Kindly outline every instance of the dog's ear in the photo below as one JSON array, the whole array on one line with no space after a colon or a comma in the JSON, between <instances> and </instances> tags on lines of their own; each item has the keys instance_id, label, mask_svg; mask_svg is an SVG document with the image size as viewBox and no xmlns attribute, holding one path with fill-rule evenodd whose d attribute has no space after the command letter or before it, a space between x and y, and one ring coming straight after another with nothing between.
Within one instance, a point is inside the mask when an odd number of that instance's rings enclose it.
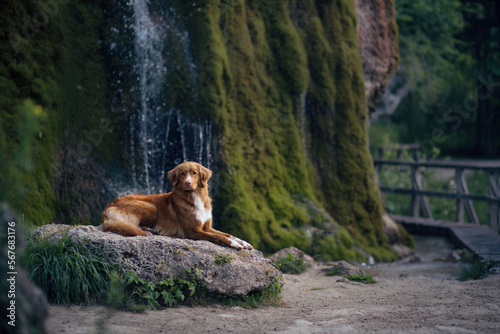
<instances>
[{"instance_id":1,"label":"dog's ear","mask_svg":"<svg viewBox=\"0 0 500 334\"><path fill-rule=\"evenodd\" d=\"M168 176L174 187L176 186L179 180L179 171L178 167L176 167L168 172Z\"/></svg>"},{"instance_id":2,"label":"dog's ear","mask_svg":"<svg viewBox=\"0 0 500 334\"><path fill-rule=\"evenodd\" d=\"M212 175L212 171L200 165L199 167L200 179L200 186L207 186L208 181Z\"/></svg>"}]
</instances>

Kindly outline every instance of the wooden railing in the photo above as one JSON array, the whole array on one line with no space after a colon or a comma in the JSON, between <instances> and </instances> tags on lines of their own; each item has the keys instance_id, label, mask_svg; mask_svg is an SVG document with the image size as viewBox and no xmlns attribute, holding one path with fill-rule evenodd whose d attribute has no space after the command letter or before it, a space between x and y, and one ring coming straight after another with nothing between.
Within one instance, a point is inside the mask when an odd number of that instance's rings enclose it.
<instances>
[{"instance_id":1,"label":"wooden railing","mask_svg":"<svg viewBox=\"0 0 500 334\"><path fill-rule=\"evenodd\" d=\"M422 210L423 218L433 219L432 212L427 197L438 197L452 199L456 199L456 222L464 222L464 208L469 220L473 224L480 224L473 202L474 201L483 201L489 203L489 225L496 233L500 233L500 160L477 161L473 160L467 161L463 160L429 161L424 162L419 160L418 153L418 145L402 145L404 146L380 148L378 153L379 158L374 160L375 167L380 188L382 192L400 194L411 195L412 201L412 217L419 217ZM423 168L455 169L456 193L430 190L424 190L422 184L422 175L420 171ZM405 188L385 186L380 184L380 178L381 166L388 165L406 167L410 169L411 189ZM471 194L468 189L464 172L466 170L480 170L489 173L489 194ZM387 160L383 159L383 154L384 150L398 150L397 159L401 156L402 150L408 150L412 151L413 161L401 160Z\"/></svg>"}]
</instances>

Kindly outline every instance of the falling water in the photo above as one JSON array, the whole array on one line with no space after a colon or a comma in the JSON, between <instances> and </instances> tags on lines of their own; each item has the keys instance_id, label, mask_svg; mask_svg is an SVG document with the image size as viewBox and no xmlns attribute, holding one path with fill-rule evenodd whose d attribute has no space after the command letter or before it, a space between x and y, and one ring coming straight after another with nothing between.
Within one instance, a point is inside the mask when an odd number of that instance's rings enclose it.
<instances>
[{"instance_id":1,"label":"falling water","mask_svg":"<svg viewBox=\"0 0 500 334\"><path fill-rule=\"evenodd\" d=\"M154 182L157 177L162 175L163 170L160 170L160 175L156 175L154 168L158 165L157 160L161 155L164 150L164 142L155 136L159 134L157 127L164 123L164 116L161 112L161 90L165 82L166 70L162 54L163 42L165 39L165 31L161 25L152 22L146 0L134 0L132 4L134 11L134 30L135 72L137 75L140 95L139 126L139 143L142 153L144 177L147 193L151 193L157 190Z\"/></svg>"},{"instance_id":2,"label":"falling water","mask_svg":"<svg viewBox=\"0 0 500 334\"><path fill-rule=\"evenodd\" d=\"M148 0L132 0L129 4L132 10L133 16L131 23L133 34L133 44L132 71L135 82L132 88L135 92L137 109L130 118L130 149L132 176L133 189L121 192L160 193L165 192L170 186L166 172L181 162L190 160L199 162L210 168L211 160L212 126L206 121L201 124L194 122L183 115L183 111L178 109L171 109L167 107L168 97L165 90L168 81L169 65L164 56L169 50L168 40L178 40L188 54L188 37L186 32L174 27L175 21L167 14L151 13ZM189 61L187 68L191 77L195 76L195 67L188 55L183 61Z\"/></svg>"}]
</instances>

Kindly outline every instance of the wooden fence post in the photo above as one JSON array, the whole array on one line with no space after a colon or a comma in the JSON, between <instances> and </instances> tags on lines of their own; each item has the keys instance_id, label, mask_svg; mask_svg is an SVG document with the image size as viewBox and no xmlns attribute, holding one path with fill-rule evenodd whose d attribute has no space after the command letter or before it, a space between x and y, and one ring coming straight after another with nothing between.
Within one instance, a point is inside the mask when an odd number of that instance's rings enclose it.
<instances>
[{"instance_id":1,"label":"wooden fence post","mask_svg":"<svg viewBox=\"0 0 500 334\"><path fill-rule=\"evenodd\" d=\"M422 176L419 172L419 165L417 161L416 163L411 166L411 175L412 189L414 193L412 195L412 213L414 217L419 217L420 208L422 208L423 217L433 219L433 218L429 203L426 197L422 195L418 195L419 191L423 190L422 181Z\"/></svg>"},{"instance_id":2,"label":"wooden fence post","mask_svg":"<svg viewBox=\"0 0 500 334\"><path fill-rule=\"evenodd\" d=\"M460 223L464 222L464 203L463 199L457 197L456 204L456 221ZM462 178L463 170L464 169L457 168L455 171L455 180L457 188L457 194L463 194L463 190L461 186L460 186Z\"/></svg>"},{"instance_id":3,"label":"wooden fence post","mask_svg":"<svg viewBox=\"0 0 500 334\"><path fill-rule=\"evenodd\" d=\"M500 186L498 180L499 174L498 176L498 171L494 170L490 170L489 181L490 194L498 200L494 203L489 203L490 227L498 233L500 233L500 211L499 207L500 193Z\"/></svg>"},{"instance_id":4,"label":"wooden fence post","mask_svg":"<svg viewBox=\"0 0 500 334\"><path fill-rule=\"evenodd\" d=\"M473 204L472 200L469 199L461 200L457 198L457 219L462 219L457 222L463 222L463 209L464 205L470 222L474 224L479 224L479 220ZM469 194L469 192L463 171L465 170L457 167L455 176L457 185L457 194Z\"/></svg>"},{"instance_id":5,"label":"wooden fence post","mask_svg":"<svg viewBox=\"0 0 500 334\"><path fill-rule=\"evenodd\" d=\"M419 217L420 209L420 203L418 195L416 193L417 188L418 190L417 182L417 178L418 166L414 165L413 165L409 168L411 168L411 173L412 191L412 213L413 217Z\"/></svg>"}]
</instances>

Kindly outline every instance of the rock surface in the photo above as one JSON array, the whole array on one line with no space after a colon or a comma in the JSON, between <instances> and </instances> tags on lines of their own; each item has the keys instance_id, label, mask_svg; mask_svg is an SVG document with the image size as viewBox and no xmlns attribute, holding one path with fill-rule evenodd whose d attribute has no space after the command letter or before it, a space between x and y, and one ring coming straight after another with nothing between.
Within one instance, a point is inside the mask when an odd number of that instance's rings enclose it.
<instances>
[{"instance_id":1,"label":"rock surface","mask_svg":"<svg viewBox=\"0 0 500 334\"><path fill-rule=\"evenodd\" d=\"M73 227L66 225L47 224L35 230L35 236L42 237L59 238L67 232L70 239L81 241L86 240L91 245L102 251L102 255L108 257L110 261L121 264L133 271L142 278L156 282L170 277L177 278L186 278L187 270L197 273L197 278L204 282L205 287L210 291L232 296L245 295L254 291L259 291L281 274L260 251L237 250L217 245L207 241L174 238L161 236L135 237L126 237L112 233L104 233L100 227L88 226L79 226Z\"/></svg>"},{"instance_id":2,"label":"rock surface","mask_svg":"<svg viewBox=\"0 0 500 334\"><path fill-rule=\"evenodd\" d=\"M9 206L4 203L0 203L0 243L1 247L0 258L0 269L2 272L2 281L0 284L0 289L3 295L0 299L0 306L4 311L4 317L0 329L0 333L17 333L21 334L42 333L46 333L43 329L45 320L48 314L48 303L41 289L36 286L29 280L28 275L21 265L20 260L24 251L24 236L22 228ZM15 230L15 248L14 246L15 259L14 270L8 266L9 260L13 259L7 255L13 255L8 253L8 240L13 240L7 238L7 231L12 232L10 231ZM15 222L14 226L8 224L8 222ZM9 274L14 271L17 274ZM11 230L7 230L10 226Z\"/></svg>"},{"instance_id":3,"label":"rock surface","mask_svg":"<svg viewBox=\"0 0 500 334\"><path fill-rule=\"evenodd\" d=\"M381 98L385 91L389 81L399 66L399 51L397 41L397 27L395 17L394 1L390 0L356 0L355 2L358 19L358 35L363 63L365 87L365 93L368 100L368 106L371 113L375 110Z\"/></svg>"},{"instance_id":4,"label":"rock surface","mask_svg":"<svg viewBox=\"0 0 500 334\"><path fill-rule=\"evenodd\" d=\"M332 266L323 270L326 272L335 272L336 277L337 276L343 276L345 277L353 275L364 275L367 273L362 269L360 268L350 264L347 262L343 260L340 261L327 264Z\"/></svg>"},{"instance_id":5,"label":"rock surface","mask_svg":"<svg viewBox=\"0 0 500 334\"><path fill-rule=\"evenodd\" d=\"M292 257L301 259L305 262L304 263L310 266L314 265L314 259L310 256L301 250L295 247L289 247L281 250L275 253L268 257L273 261L275 261L280 257L287 257L289 253Z\"/></svg>"}]
</instances>

